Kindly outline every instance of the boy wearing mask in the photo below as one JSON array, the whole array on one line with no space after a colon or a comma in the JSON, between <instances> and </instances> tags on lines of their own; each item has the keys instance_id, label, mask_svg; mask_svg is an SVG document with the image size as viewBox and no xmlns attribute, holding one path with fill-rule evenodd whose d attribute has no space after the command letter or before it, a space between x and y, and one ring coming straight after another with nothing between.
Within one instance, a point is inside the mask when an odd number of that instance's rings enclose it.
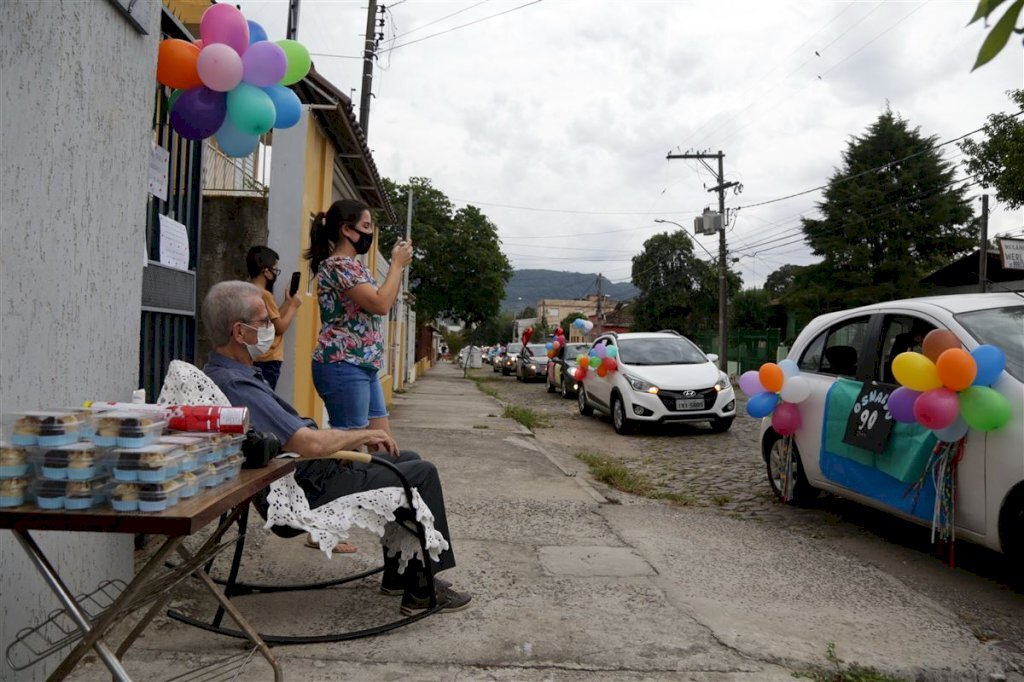
<instances>
[{"instance_id":1,"label":"boy wearing mask","mask_svg":"<svg viewBox=\"0 0 1024 682\"><path fill-rule=\"evenodd\" d=\"M246 267L251 282L260 289L263 301L267 308L274 332L272 336L268 333L261 335L257 344L250 352L257 350L263 354L253 357L254 365L260 369L266 382L275 391L284 357L283 337L290 325L298 308L303 303L298 296L292 296L288 290L284 292L284 300L280 308L276 304L273 294L274 285L280 276L279 255L271 248L261 245L250 247L246 257Z\"/></svg>"}]
</instances>

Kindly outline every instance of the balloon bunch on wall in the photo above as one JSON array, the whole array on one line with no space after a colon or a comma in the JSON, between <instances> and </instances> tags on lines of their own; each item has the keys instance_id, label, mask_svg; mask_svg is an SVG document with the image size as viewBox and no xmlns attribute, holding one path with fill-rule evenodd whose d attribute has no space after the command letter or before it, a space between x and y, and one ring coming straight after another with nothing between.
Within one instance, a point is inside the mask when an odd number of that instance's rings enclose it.
<instances>
[{"instance_id":1,"label":"balloon bunch on wall","mask_svg":"<svg viewBox=\"0 0 1024 682\"><path fill-rule=\"evenodd\" d=\"M566 344L566 339L562 332L561 328L557 328L554 340L546 343L547 357L553 359Z\"/></svg>"},{"instance_id":2,"label":"balloon bunch on wall","mask_svg":"<svg viewBox=\"0 0 1024 682\"><path fill-rule=\"evenodd\" d=\"M594 326L594 323L584 318L578 318L572 322L573 327L579 330L584 334L589 334L592 330Z\"/></svg>"},{"instance_id":3,"label":"balloon bunch on wall","mask_svg":"<svg viewBox=\"0 0 1024 682\"><path fill-rule=\"evenodd\" d=\"M608 346L605 342L592 347L589 355L577 355L577 368L575 374L576 380L583 380L591 370L602 378L617 370L618 366L617 358L618 352L614 346Z\"/></svg>"},{"instance_id":4,"label":"balloon bunch on wall","mask_svg":"<svg viewBox=\"0 0 1024 682\"><path fill-rule=\"evenodd\" d=\"M1005 369L1005 353L994 345L980 345L969 353L963 349L957 337L950 330L936 329L923 338L922 353L906 352L897 355L892 364L892 374L901 385L891 394L888 404L889 412L896 421L907 423L916 422L933 431L940 442L954 443L965 437L970 427L984 432L998 429L1009 421L1011 409L1006 398L990 387Z\"/></svg>"},{"instance_id":5,"label":"balloon bunch on wall","mask_svg":"<svg viewBox=\"0 0 1024 682\"><path fill-rule=\"evenodd\" d=\"M749 397L747 404L747 413L754 418L763 418L771 415L773 429L782 436L792 435L803 424L797 405L809 397L811 390L810 382L799 375L799 368L794 360L786 359L778 363L765 363L757 371L751 370L742 374L739 381L739 386Z\"/></svg>"},{"instance_id":6,"label":"balloon bunch on wall","mask_svg":"<svg viewBox=\"0 0 1024 682\"><path fill-rule=\"evenodd\" d=\"M311 67L310 52L301 44L292 40L269 41L263 28L255 22L247 21L241 11L229 4L221 3L207 8L200 21L200 39L193 43L178 39L163 40L158 48L157 81L174 90L169 99L170 121L173 130L188 140L200 140L215 135L219 148L230 157L245 157L256 149L260 136L275 128L287 128L295 125L301 118L301 104L296 94L287 87L303 79Z\"/></svg>"}]
</instances>

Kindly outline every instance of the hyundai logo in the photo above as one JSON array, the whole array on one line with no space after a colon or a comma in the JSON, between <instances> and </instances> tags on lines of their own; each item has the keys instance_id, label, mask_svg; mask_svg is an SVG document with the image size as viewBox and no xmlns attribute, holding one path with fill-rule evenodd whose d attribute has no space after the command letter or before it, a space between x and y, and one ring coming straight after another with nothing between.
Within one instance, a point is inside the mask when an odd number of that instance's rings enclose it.
<instances>
[{"instance_id":1,"label":"hyundai logo","mask_svg":"<svg viewBox=\"0 0 1024 682\"><path fill-rule=\"evenodd\" d=\"M687 390L683 392L683 396L686 397L693 397L697 396L697 392L693 390Z\"/></svg>"}]
</instances>

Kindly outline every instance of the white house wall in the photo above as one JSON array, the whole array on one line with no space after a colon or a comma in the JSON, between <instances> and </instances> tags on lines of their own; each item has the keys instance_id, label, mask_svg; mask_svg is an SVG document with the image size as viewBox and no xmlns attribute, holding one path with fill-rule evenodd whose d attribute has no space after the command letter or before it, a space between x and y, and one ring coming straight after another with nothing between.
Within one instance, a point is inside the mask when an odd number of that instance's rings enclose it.
<instances>
[{"instance_id":1,"label":"white house wall","mask_svg":"<svg viewBox=\"0 0 1024 682\"><path fill-rule=\"evenodd\" d=\"M71 405L92 398L127 399L137 386L141 297L147 199L146 182L152 126L155 64L160 30L160 0L139 0L131 10L150 35L139 35L109 2L7 0L0 15L0 86L3 90L0 135L0 297L3 324L0 330L0 411ZM91 590L102 579L132 576L132 535L36 533L41 545L75 591ZM5 649L18 630L40 619L59 604L28 562L9 531L0 531L0 650ZM0 662L0 679L44 679L57 662L51 659L17 675Z\"/></svg>"}]
</instances>

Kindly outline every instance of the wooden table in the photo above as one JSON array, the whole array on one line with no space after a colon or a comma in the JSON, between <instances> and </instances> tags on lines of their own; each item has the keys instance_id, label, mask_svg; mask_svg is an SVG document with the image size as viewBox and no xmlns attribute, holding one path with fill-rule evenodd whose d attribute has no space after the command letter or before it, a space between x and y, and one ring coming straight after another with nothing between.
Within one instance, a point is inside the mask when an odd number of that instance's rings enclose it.
<instances>
[{"instance_id":1,"label":"wooden table","mask_svg":"<svg viewBox=\"0 0 1024 682\"><path fill-rule=\"evenodd\" d=\"M257 493L294 470L294 460L276 459L262 469L243 469L239 477L195 496L159 513L118 512L106 507L80 511L42 510L32 504L0 509L0 528L11 529L27 555L81 632L81 638L49 679L60 680L68 675L90 648L94 649L117 681L131 682L120 660L131 645L166 605L172 589L191 574L198 577L274 670L275 680L283 679L279 665L266 644L202 569L205 562L234 541L221 543L223 536ZM29 532L41 530L81 532L142 533L165 536L165 541L108 608L91 620ZM126 614L151 603L143 618L113 652L102 639ZM182 540L223 516L215 532L193 553L182 546ZM164 565L172 552L177 552L183 560L168 572Z\"/></svg>"}]
</instances>

